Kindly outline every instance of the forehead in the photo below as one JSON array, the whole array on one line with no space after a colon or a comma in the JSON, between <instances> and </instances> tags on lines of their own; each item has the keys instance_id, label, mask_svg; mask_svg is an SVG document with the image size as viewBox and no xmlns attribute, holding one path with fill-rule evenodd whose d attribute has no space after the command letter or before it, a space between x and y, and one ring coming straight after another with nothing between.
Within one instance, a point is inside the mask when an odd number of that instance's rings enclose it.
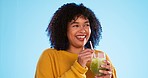
<instances>
[{"instance_id":1,"label":"forehead","mask_svg":"<svg viewBox=\"0 0 148 78\"><path fill-rule=\"evenodd\" d=\"M88 21L89 21L88 18L82 15L77 15L79 16L73 17L75 18L70 21L71 23L74 22L80 18L85 20Z\"/></svg>"}]
</instances>

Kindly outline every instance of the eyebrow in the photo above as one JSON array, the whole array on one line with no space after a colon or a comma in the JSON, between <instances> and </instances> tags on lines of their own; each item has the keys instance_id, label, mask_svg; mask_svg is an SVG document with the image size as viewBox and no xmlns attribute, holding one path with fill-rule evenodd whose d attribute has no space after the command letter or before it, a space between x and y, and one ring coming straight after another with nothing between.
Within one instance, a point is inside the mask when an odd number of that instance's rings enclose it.
<instances>
[{"instance_id":1,"label":"eyebrow","mask_svg":"<svg viewBox=\"0 0 148 78\"><path fill-rule=\"evenodd\" d=\"M75 21L71 23L70 24L70 25L74 24L78 24L79 23ZM85 23L89 23L88 19L87 21L83 22Z\"/></svg>"}]
</instances>

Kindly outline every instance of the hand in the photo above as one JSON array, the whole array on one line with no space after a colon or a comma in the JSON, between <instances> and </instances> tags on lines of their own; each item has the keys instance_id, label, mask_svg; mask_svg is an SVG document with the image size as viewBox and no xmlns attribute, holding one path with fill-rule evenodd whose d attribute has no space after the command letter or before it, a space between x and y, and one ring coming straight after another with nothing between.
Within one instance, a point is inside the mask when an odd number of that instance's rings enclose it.
<instances>
[{"instance_id":1,"label":"hand","mask_svg":"<svg viewBox=\"0 0 148 78\"><path fill-rule=\"evenodd\" d=\"M93 53L94 51L90 49L86 49L82 51L78 54L78 60L77 60L80 65L84 67L86 67L86 64L89 60L90 62L93 56Z\"/></svg>"},{"instance_id":2,"label":"hand","mask_svg":"<svg viewBox=\"0 0 148 78\"><path fill-rule=\"evenodd\" d=\"M101 67L107 69L105 70L99 70L99 72L105 74L102 76L95 76L95 78L111 78L112 76L112 69L111 65L109 61L105 60L104 63L106 64L101 65Z\"/></svg>"}]
</instances>

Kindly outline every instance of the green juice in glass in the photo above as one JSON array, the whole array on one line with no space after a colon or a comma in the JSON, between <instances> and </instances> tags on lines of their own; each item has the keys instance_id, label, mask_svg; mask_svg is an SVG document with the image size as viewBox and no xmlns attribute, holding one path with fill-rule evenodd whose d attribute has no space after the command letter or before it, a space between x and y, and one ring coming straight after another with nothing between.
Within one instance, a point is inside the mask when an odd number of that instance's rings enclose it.
<instances>
[{"instance_id":1,"label":"green juice in glass","mask_svg":"<svg viewBox=\"0 0 148 78\"><path fill-rule=\"evenodd\" d=\"M104 60L106 60L105 55L104 53L97 53L99 54L95 57L93 57L90 65L90 70L96 75L101 76L105 74L99 72L99 70L105 70L105 68L101 68L101 65L104 64Z\"/></svg>"}]
</instances>

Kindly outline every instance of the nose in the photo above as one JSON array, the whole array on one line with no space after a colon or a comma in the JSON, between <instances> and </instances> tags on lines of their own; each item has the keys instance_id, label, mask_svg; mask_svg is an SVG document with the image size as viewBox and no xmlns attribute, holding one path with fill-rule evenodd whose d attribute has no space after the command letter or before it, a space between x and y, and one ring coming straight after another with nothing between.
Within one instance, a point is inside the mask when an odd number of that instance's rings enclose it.
<instances>
[{"instance_id":1,"label":"nose","mask_svg":"<svg viewBox=\"0 0 148 78\"><path fill-rule=\"evenodd\" d=\"M81 27L81 28L80 32L83 33L87 32L86 31L84 27Z\"/></svg>"}]
</instances>

